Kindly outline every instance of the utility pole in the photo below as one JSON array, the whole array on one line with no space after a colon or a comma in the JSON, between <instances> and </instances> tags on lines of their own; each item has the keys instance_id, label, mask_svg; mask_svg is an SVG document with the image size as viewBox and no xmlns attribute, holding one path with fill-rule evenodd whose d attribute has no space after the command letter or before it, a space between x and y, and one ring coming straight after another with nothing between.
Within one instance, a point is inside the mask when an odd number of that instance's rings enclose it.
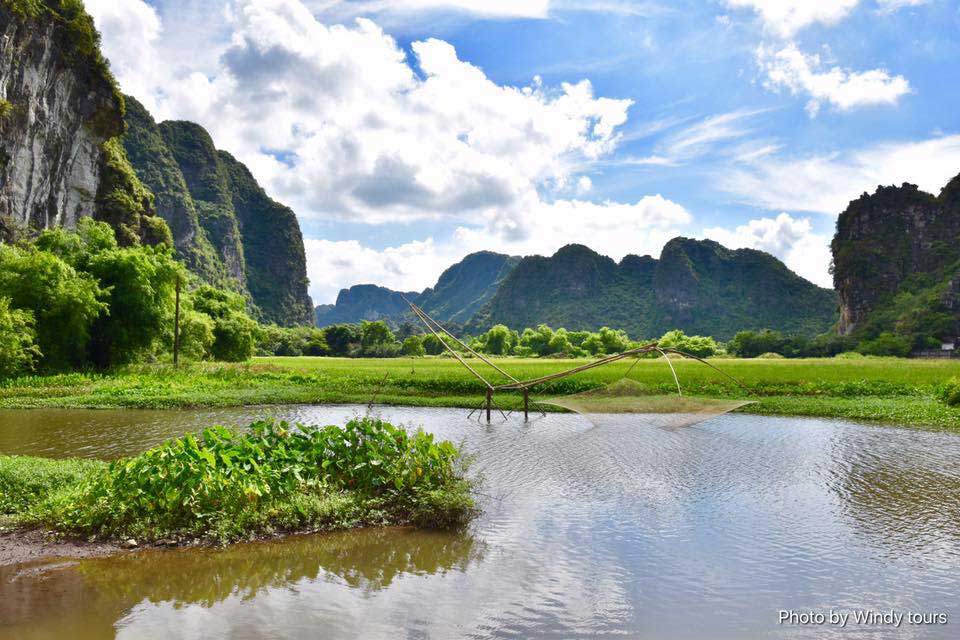
<instances>
[{"instance_id":1,"label":"utility pole","mask_svg":"<svg viewBox=\"0 0 960 640\"><path fill-rule=\"evenodd\" d=\"M181 279L178 273L176 283L175 323L174 330L174 343L173 358L174 366L178 368L179 362L180 340L180 309Z\"/></svg>"}]
</instances>

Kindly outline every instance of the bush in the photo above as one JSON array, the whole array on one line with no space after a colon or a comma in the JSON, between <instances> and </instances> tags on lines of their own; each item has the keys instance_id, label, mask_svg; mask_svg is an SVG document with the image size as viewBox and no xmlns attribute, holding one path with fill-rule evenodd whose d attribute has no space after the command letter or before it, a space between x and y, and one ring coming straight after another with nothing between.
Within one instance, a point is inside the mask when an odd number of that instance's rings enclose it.
<instances>
[{"instance_id":1,"label":"bush","mask_svg":"<svg viewBox=\"0 0 960 640\"><path fill-rule=\"evenodd\" d=\"M364 418L349 421L344 427L309 427L267 422L253 423L248 434L239 434L218 426L204 431L199 438L189 434L127 460L119 460L93 475L71 492L55 496L38 507L35 518L64 532L87 535L160 537L178 533L236 538L250 523L268 524L272 513L291 518L290 505L314 504L314 514L332 515L330 505L340 504L339 516L367 501L392 523L433 521L446 524L463 522L473 511L473 503L461 474L461 452L450 442L435 442L432 436L421 431L411 434L378 419ZM345 504L341 494L354 497Z\"/></svg>"},{"instance_id":2,"label":"bush","mask_svg":"<svg viewBox=\"0 0 960 640\"><path fill-rule=\"evenodd\" d=\"M402 352L404 356L420 357L426 355L426 352L421 338L412 334L404 340L402 346Z\"/></svg>"},{"instance_id":3,"label":"bush","mask_svg":"<svg viewBox=\"0 0 960 640\"><path fill-rule=\"evenodd\" d=\"M717 344L712 337L704 336L686 336L683 331L677 330L669 332L662 336L658 342L659 346L665 348L672 348L702 358L706 358L715 355L719 349Z\"/></svg>"},{"instance_id":4,"label":"bush","mask_svg":"<svg viewBox=\"0 0 960 640\"><path fill-rule=\"evenodd\" d=\"M0 298L0 377L12 377L32 371L36 363L42 355L38 347L34 344L35 336L33 316L30 311L10 310L10 300L6 298Z\"/></svg>"},{"instance_id":5,"label":"bush","mask_svg":"<svg viewBox=\"0 0 960 640\"><path fill-rule=\"evenodd\" d=\"M759 359L785 359L785 356L781 354L773 352L767 352L756 357Z\"/></svg>"},{"instance_id":6,"label":"bush","mask_svg":"<svg viewBox=\"0 0 960 640\"><path fill-rule=\"evenodd\" d=\"M906 357L910 353L912 344L910 340L906 337L887 332L880 334L876 339L862 341L856 350L865 355Z\"/></svg>"},{"instance_id":7,"label":"bush","mask_svg":"<svg viewBox=\"0 0 960 640\"><path fill-rule=\"evenodd\" d=\"M215 320L213 332L214 339L211 349L212 355L218 360L228 362L242 362L250 359L254 352L258 327L255 321L242 313L233 312L223 317Z\"/></svg>"},{"instance_id":8,"label":"bush","mask_svg":"<svg viewBox=\"0 0 960 640\"><path fill-rule=\"evenodd\" d=\"M939 398L946 404L949 406L960 406L960 377L954 377L945 383L939 388L938 393Z\"/></svg>"}]
</instances>

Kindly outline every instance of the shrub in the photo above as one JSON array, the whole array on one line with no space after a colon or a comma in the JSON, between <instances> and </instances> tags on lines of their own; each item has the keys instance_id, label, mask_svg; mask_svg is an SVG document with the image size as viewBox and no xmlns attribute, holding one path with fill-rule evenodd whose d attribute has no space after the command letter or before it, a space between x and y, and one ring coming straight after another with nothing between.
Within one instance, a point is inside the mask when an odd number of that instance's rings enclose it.
<instances>
[{"instance_id":1,"label":"shrub","mask_svg":"<svg viewBox=\"0 0 960 640\"><path fill-rule=\"evenodd\" d=\"M960 377L954 377L942 385L938 390L938 396L943 402L949 406L960 406Z\"/></svg>"},{"instance_id":2,"label":"shrub","mask_svg":"<svg viewBox=\"0 0 960 640\"><path fill-rule=\"evenodd\" d=\"M862 341L856 350L865 355L906 357L911 351L911 341L906 337L887 332L880 334L876 339Z\"/></svg>"},{"instance_id":3,"label":"shrub","mask_svg":"<svg viewBox=\"0 0 960 640\"><path fill-rule=\"evenodd\" d=\"M34 344L35 336L33 314L28 311L10 309L10 300L6 298L0 298L0 377L11 377L32 371L41 354L39 348Z\"/></svg>"},{"instance_id":4,"label":"shrub","mask_svg":"<svg viewBox=\"0 0 960 640\"><path fill-rule=\"evenodd\" d=\"M781 354L773 352L766 352L756 357L759 359L785 359L785 356Z\"/></svg>"},{"instance_id":5,"label":"shrub","mask_svg":"<svg viewBox=\"0 0 960 640\"><path fill-rule=\"evenodd\" d=\"M412 334L404 340L402 346L402 353L406 356L420 357L426 355L426 352L421 338Z\"/></svg>"}]
</instances>

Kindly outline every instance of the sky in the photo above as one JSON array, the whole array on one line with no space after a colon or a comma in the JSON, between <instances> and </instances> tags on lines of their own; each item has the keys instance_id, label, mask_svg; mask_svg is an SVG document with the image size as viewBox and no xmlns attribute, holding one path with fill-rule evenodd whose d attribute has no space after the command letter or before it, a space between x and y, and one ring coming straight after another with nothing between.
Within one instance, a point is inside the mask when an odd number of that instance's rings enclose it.
<instances>
[{"instance_id":1,"label":"sky","mask_svg":"<svg viewBox=\"0 0 960 640\"><path fill-rule=\"evenodd\" d=\"M311 294L316 304L334 302L339 289L366 282L409 291L431 286L444 269L473 251L550 255L565 244L582 243L619 261L627 254L654 255L674 236L713 239L730 248L750 247L773 253L804 278L831 287L829 245L837 218L851 200L882 185L909 182L935 194L960 170L960 7L956 0L297 0L86 0L121 88L141 100L158 119L191 119L208 129L217 145L244 161L271 196L295 210L304 234Z\"/></svg>"}]
</instances>

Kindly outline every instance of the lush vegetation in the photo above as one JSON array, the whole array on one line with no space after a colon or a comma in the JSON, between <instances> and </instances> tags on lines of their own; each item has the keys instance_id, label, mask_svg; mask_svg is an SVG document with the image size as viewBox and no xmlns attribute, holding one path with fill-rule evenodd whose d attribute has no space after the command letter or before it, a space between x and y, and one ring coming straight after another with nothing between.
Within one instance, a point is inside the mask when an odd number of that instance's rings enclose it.
<instances>
[{"instance_id":1,"label":"lush vegetation","mask_svg":"<svg viewBox=\"0 0 960 640\"><path fill-rule=\"evenodd\" d=\"M943 384L938 391L938 395L944 403L950 406L956 407L960 406L960 377L954 377Z\"/></svg>"},{"instance_id":2,"label":"lush vegetation","mask_svg":"<svg viewBox=\"0 0 960 640\"><path fill-rule=\"evenodd\" d=\"M131 100L126 120L129 129L123 141L134 168L156 195L157 211L170 222L176 247L186 263L204 281L219 288L228 288L248 297L249 312L258 319L287 326L310 322L312 310L307 291L305 257L301 233L294 212L269 198L244 165L225 152L217 150L208 132L195 123L181 121L157 123L141 104Z\"/></svg>"},{"instance_id":3,"label":"lush vegetation","mask_svg":"<svg viewBox=\"0 0 960 640\"><path fill-rule=\"evenodd\" d=\"M93 367L104 368L169 357L172 348L176 281L189 282L185 272L168 245L121 247L112 228L104 223L82 218L75 233L57 229L43 231L33 240L14 245L0 244L0 376L11 376L35 371L48 372ZM252 356L259 327L246 315L244 297L207 286L184 286L182 340L184 355L198 359L213 358L229 361L242 361Z\"/></svg>"},{"instance_id":4,"label":"lush vegetation","mask_svg":"<svg viewBox=\"0 0 960 640\"><path fill-rule=\"evenodd\" d=\"M774 257L756 250L728 250L714 242L675 238L665 245L659 260L648 257L627 256L620 264L582 245L568 245L551 257L524 257L505 279L494 296L466 325L467 332L479 332L499 323L514 328L546 323L581 330L613 325L634 335L655 336L680 326L693 333L728 339L738 330L767 328L812 336L828 330L836 321L836 293L816 286L793 273Z\"/></svg>"},{"instance_id":5,"label":"lush vegetation","mask_svg":"<svg viewBox=\"0 0 960 640\"><path fill-rule=\"evenodd\" d=\"M837 232L832 244L835 282L847 301L852 315L853 333L866 353L905 354L913 350L938 349L942 338L955 338L960 332L960 283L955 279L960 267L960 179L960 175L951 181L937 197L919 190L916 185L879 187L874 194L863 194L838 217Z\"/></svg>"},{"instance_id":6,"label":"lush vegetation","mask_svg":"<svg viewBox=\"0 0 960 640\"><path fill-rule=\"evenodd\" d=\"M167 365L135 366L104 373L76 373L53 376L27 376L0 382L0 408L59 407L128 407L161 408L296 403L376 403L421 406L476 407L483 399L484 387L456 361L447 357L371 359L274 357L256 359L252 365L194 364L175 369ZM673 360L686 395L757 400L743 411L766 414L827 416L905 424L960 428L960 410L949 406L936 397L944 382L960 375L960 362L945 360L913 360L857 356L823 359L713 359L713 363L748 385L749 393L702 364L684 360ZM660 360L649 360L625 361L593 370L538 388L533 399L594 389L621 379L633 365L629 377L643 384L652 395L676 392L669 368ZM589 360L496 358L501 366L523 380L571 368ZM522 405L519 394L502 394L496 400L504 408L515 409ZM495 380L502 379L476 360L472 361Z\"/></svg>"},{"instance_id":7,"label":"lush vegetation","mask_svg":"<svg viewBox=\"0 0 960 640\"><path fill-rule=\"evenodd\" d=\"M470 483L464 478L464 460L458 448L421 431L411 433L374 418L355 418L343 426L316 427L260 422L241 433L214 426L197 437L189 434L133 457L110 463L55 461L10 457L0 458L0 507L23 525L40 525L65 534L115 539L207 538L225 542L248 536L293 530L407 523L431 527L454 527L465 523L474 512Z\"/></svg>"}]
</instances>

